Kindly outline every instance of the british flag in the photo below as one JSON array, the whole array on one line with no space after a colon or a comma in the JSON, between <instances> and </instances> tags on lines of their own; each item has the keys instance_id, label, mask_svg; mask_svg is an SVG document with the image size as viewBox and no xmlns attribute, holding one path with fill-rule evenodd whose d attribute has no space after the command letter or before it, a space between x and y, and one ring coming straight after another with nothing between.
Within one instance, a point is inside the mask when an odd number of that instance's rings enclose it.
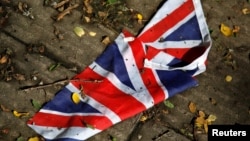
<instances>
[{"instance_id":1,"label":"british flag","mask_svg":"<svg viewBox=\"0 0 250 141\"><path fill-rule=\"evenodd\" d=\"M31 118L27 123L31 128L48 140L73 141L85 140L94 135L110 127L115 124L133 116L189 88L197 86L197 81L194 77L206 70L206 61L212 43L209 32L203 12L200 0L167 0L157 12L151 20L145 27L140 34L134 36L125 30L117 37L113 43L108 46L100 56L91 64L80 73L73 77L71 81L61 90L56 94L54 98L50 101ZM71 95L77 93L81 98L80 103L73 103Z\"/></svg>"}]
</instances>

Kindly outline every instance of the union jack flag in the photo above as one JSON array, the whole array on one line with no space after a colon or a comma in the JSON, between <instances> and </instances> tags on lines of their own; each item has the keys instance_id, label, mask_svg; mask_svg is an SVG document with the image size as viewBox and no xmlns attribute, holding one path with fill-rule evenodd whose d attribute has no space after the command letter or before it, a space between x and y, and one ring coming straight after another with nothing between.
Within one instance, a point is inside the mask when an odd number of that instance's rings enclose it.
<instances>
[{"instance_id":1,"label":"union jack flag","mask_svg":"<svg viewBox=\"0 0 250 141\"><path fill-rule=\"evenodd\" d=\"M138 36L134 36L125 30L117 37L113 43L108 46L100 56L91 64L80 73L73 77L69 83L55 95L56 96L37 112L27 123L34 130L48 140L73 141L85 140L94 135L110 127L115 124L133 116L189 88L197 86L197 81L194 77L206 70L206 61L212 43L201 5L200 0L167 0L158 11ZM73 93L77 93L81 98L80 103L76 104L73 102L71 97Z\"/></svg>"}]
</instances>

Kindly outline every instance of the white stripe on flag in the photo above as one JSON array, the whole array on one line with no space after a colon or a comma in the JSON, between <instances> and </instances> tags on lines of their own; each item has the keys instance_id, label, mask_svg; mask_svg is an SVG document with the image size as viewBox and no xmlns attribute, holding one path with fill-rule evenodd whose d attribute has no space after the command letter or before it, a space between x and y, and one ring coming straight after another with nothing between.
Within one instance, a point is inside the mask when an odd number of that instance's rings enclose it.
<instances>
[{"instance_id":1,"label":"white stripe on flag","mask_svg":"<svg viewBox=\"0 0 250 141\"><path fill-rule=\"evenodd\" d=\"M111 83L117 88L124 93L127 94L131 95L133 97L138 100L138 102L142 103L146 108L149 108L153 106L154 104L154 102L150 94L150 96L147 95L149 94L145 93L145 89L141 89L140 91L136 91L125 85L116 77L114 73L110 72L106 75L108 71L107 71L104 69L99 65L95 62L93 62L90 66L90 68L94 68L93 71L102 76L107 78L110 82Z\"/></svg>"},{"instance_id":2,"label":"white stripe on flag","mask_svg":"<svg viewBox=\"0 0 250 141\"><path fill-rule=\"evenodd\" d=\"M171 41L157 42L149 43L145 44L148 45L157 49L164 49L179 48L192 48L198 46L202 43L201 40L189 40L183 41L183 40L181 41Z\"/></svg>"},{"instance_id":3,"label":"white stripe on flag","mask_svg":"<svg viewBox=\"0 0 250 141\"><path fill-rule=\"evenodd\" d=\"M184 18L177 23L171 28L166 31L161 37L165 38L166 37L173 33L174 32L184 24L188 22L189 20L195 16L195 12L193 11ZM180 38L180 40L184 40L182 39ZM189 30L194 30L192 29L191 29Z\"/></svg>"},{"instance_id":4,"label":"white stripe on flag","mask_svg":"<svg viewBox=\"0 0 250 141\"><path fill-rule=\"evenodd\" d=\"M88 67L93 68L92 70L96 73L102 76L103 77L107 78L110 82L111 83L115 86L120 90L123 92L128 94L135 93L135 91L129 87L125 85L122 83L121 82L116 76L114 73L108 71L103 68L98 64L95 62L94 62Z\"/></svg>"},{"instance_id":5,"label":"white stripe on flag","mask_svg":"<svg viewBox=\"0 0 250 141\"><path fill-rule=\"evenodd\" d=\"M184 48L190 48L200 45L202 42L202 40L187 40L187 41L180 39L180 41L169 41L159 42L159 40L154 41L156 42L148 43L145 44L153 47L157 49L174 48L179 48L177 47ZM195 16L195 12L192 12L182 20L179 22L174 26L164 33L161 37L164 38L166 37L175 31L181 26L184 24L194 16ZM192 30L191 28L190 30Z\"/></svg>"},{"instance_id":6,"label":"white stripe on flag","mask_svg":"<svg viewBox=\"0 0 250 141\"><path fill-rule=\"evenodd\" d=\"M125 60L124 62L126 66L127 71L130 79L136 91L138 92L143 90L143 93L139 94L136 93L132 94L136 96L136 99L140 99L140 101L147 105L145 106L148 108L152 106L153 106L154 101L152 97L144 84L144 83L141 77L140 76L140 72L137 67L134 55L132 51L131 47L127 47L129 46L127 42L124 42L122 35L121 37L120 35L116 41L119 50L122 54L124 60ZM128 46L124 46L125 43Z\"/></svg>"},{"instance_id":7,"label":"white stripe on flag","mask_svg":"<svg viewBox=\"0 0 250 141\"><path fill-rule=\"evenodd\" d=\"M172 13L175 9L179 8L186 0L169 0L165 2L163 6L159 9L155 15L145 27L142 32L141 32L139 36L143 34L144 34L145 30L146 31L160 21L167 15Z\"/></svg>"},{"instance_id":8,"label":"white stripe on flag","mask_svg":"<svg viewBox=\"0 0 250 141\"><path fill-rule=\"evenodd\" d=\"M161 51L159 53L153 57L150 61L159 63L160 64L167 66L175 57L173 57L173 56Z\"/></svg>"},{"instance_id":9,"label":"white stripe on flag","mask_svg":"<svg viewBox=\"0 0 250 141\"><path fill-rule=\"evenodd\" d=\"M209 29L207 25L206 19L204 15L204 14L200 0L193 0L195 10L196 16L198 20L199 25L202 36L203 42L207 42L212 43L212 41L209 33Z\"/></svg>"}]
</instances>

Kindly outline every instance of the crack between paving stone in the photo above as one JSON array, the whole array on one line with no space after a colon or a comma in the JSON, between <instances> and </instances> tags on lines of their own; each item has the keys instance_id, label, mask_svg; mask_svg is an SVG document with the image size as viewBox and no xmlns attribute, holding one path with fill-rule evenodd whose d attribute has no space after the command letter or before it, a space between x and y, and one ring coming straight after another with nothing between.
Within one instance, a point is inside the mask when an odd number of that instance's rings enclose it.
<instances>
[{"instance_id":1,"label":"crack between paving stone","mask_svg":"<svg viewBox=\"0 0 250 141\"><path fill-rule=\"evenodd\" d=\"M0 29L1 32L10 37L22 44L26 46L28 45L28 44L18 38L14 36L8 32L2 29Z\"/></svg>"},{"instance_id":2,"label":"crack between paving stone","mask_svg":"<svg viewBox=\"0 0 250 141\"><path fill-rule=\"evenodd\" d=\"M156 141L160 138L165 134L169 132L169 130L171 130L175 132L177 134L184 137L189 140L191 141L195 141L195 140L181 133L178 128L175 128L168 123L167 122L168 126L166 124L165 127L169 128L163 132L160 133L150 140L155 141ZM133 137L138 135L138 133L140 130L140 129L143 125L143 123L142 122L138 122L137 120L137 123L132 130L126 141L131 141ZM140 118L142 116L141 114Z\"/></svg>"},{"instance_id":3,"label":"crack between paving stone","mask_svg":"<svg viewBox=\"0 0 250 141\"><path fill-rule=\"evenodd\" d=\"M78 69L82 67L76 65L76 64L69 63L67 62L56 58L56 56L52 53L47 50L47 52L46 50L43 54L42 52L42 55L45 56L50 59L56 62L60 62L60 66L62 66L70 71L74 72L75 73L79 72L77 71L81 69ZM14 36L10 33L2 29L0 29L0 33L1 32L8 36L12 38L16 41L22 44L23 44L26 48L29 44L25 42L19 38L18 38ZM77 69L76 71L70 69L74 67L75 65ZM53 57L54 55L55 57Z\"/></svg>"},{"instance_id":4,"label":"crack between paving stone","mask_svg":"<svg viewBox=\"0 0 250 141\"><path fill-rule=\"evenodd\" d=\"M140 119L143 114L144 113L140 113L137 118L135 122L134 121L135 125L132 129L130 134L128 136L126 141L130 141L134 134L135 136L136 133L136 129L140 128L142 124L140 123L142 122L139 122Z\"/></svg>"},{"instance_id":5,"label":"crack between paving stone","mask_svg":"<svg viewBox=\"0 0 250 141\"><path fill-rule=\"evenodd\" d=\"M176 133L186 138L191 141L195 141L195 140L191 138L186 135L183 134L183 132L182 134L178 128L173 128L175 127L170 125L172 124L166 123L169 125L167 126L166 127L172 130Z\"/></svg>"}]
</instances>

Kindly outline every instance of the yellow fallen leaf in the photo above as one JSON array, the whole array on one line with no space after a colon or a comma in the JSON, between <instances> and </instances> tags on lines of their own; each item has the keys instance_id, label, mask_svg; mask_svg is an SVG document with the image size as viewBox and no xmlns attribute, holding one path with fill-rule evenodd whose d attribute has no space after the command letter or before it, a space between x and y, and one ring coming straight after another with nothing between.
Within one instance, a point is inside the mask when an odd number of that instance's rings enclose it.
<instances>
[{"instance_id":1,"label":"yellow fallen leaf","mask_svg":"<svg viewBox=\"0 0 250 141\"><path fill-rule=\"evenodd\" d=\"M148 116L144 115L142 115L140 119L141 122L143 122L147 120L148 118Z\"/></svg>"},{"instance_id":2,"label":"yellow fallen leaf","mask_svg":"<svg viewBox=\"0 0 250 141\"><path fill-rule=\"evenodd\" d=\"M72 101L76 104L78 104L80 101L80 95L78 93L74 92L72 95Z\"/></svg>"},{"instance_id":3,"label":"yellow fallen leaf","mask_svg":"<svg viewBox=\"0 0 250 141\"><path fill-rule=\"evenodd\" d=\"M231 75L227 75L225 78L226 83L227 82L231 82L232 80L232 76Z\"/></svg>"},{"instance_id":4,"label":"yellow fallen leaf","mask_svg":"<svg viewBox=\"0 0 250 141\"><path fill-rule=\"evenodd\" d=\"M143 18L144 17L140 14L138 14L136 15L138 20L142 20Z\"/></svg>"},{"instance_id":5,"label":"yellow fallen leaf","mask_svg":"<svg viewBox=\"0 0 250 141\"><path fill-rule=\"evenodd\" d=\"M86 32L82 29L84 28L79 27L75 27L74 30L74 32L77 36L82 37L85 33Z\"/></svg>"},{"instance_id":6,"label":"yellow fallen leaf","mask_svg":"<svg viewBox=\"0 0 250 141\"><path fill-rule=\"evenodd\" d=\"M40 141L40 138L38 137L32 137L27 140L29 141Z\"/></svg>"},{"instance_id":7,"label":"yellow fallen leaf","mask_svg":"<svg viewBox=\"0 0 250 141\"><path fill-rule=\"evenodd\" d=\"M218 118L216 116L211 114L211 115L208 116L207 121L209 123L213 122Z\"/></svg>"},{"instance_id":8,"label":"yellow fallen leaf","mask_svg":"<svg viewBox=\"0 0 250 141\"><path fill-rule=\"evenodd\" d=\"M94 36L96 36L96 32L91 32L93 31L89 32L89 35L93 37Z\"/></svg>"},{"instance_id":9,"label":"yellow fallen leaf","mask_svg":"<svg viewBox=\"0 0 250 141\"><path fill-rule=\"evenodd\" d=\"M138 21L139 24L142 24L143 18L144 17L140 14L137 14L136 17Z\"/></svg>"},{"instance_id":10,"label":"yellow fallen leaf","mask_svg":"<svg viewBox=\"0 0 250 141\"><path fill-rule=\"evenodd\" d=\"M191 113L195 113L196 111L196 107L195 103L191 102L190 101L188 108L189 106L189 109Z\"/></svg>"},{"instance_id":11,"label":"yellow fallen leaf","mask_svg":"<svg viewBox=\"0 0 250 141\"><path fill-rule=\"evenodd\" d=\"M224 24L222 23L220 26L220 31L221 31L223 35L227 36L231 36L233 33L232 29Z\"/></svg>"},{"instance_id":12,"label":"yellow fallen leaf","mask_svg":"<svg viewBox=\"0 0 250 141\"><path fill-rule=\"evenodd\" d=\"M19 112L15 110L13 110L13 115L17 117L19 117L28 116L29 114L30 113L24 112Z\"/></svg>"},{"instance_id":13,"label":"yellow fallen leaf","mask_svg":"<svg viewBox=\"0 0 250 141\"><path fill-rule=\"evenodd\" d=\"M195 120L195 126L199 128L202 128L203 127L205 122L205 118L203 117L197 117Z\"/></svg>"},{"instance_id":14,"label":"yellow fallen leaf","mask_svg":"<svg viewBox=\"0 0 250 141\"><path fill-rule=\"evenodd\" d=\"M203 126L206 134L207 132L208 134L208 123L206 119Z\"/></svg>"}]
</instances>

